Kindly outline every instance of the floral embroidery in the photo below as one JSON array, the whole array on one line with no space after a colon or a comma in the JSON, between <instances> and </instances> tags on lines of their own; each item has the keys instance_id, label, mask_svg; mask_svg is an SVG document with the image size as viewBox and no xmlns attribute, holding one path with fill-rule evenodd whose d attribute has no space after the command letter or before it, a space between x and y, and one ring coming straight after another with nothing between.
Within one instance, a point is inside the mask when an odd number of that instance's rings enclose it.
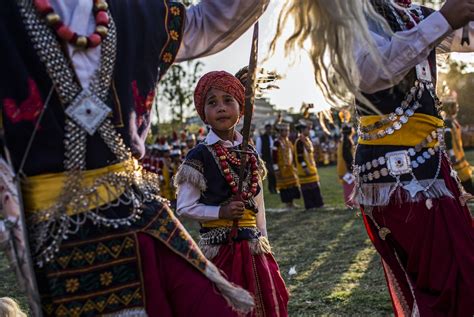
<instances>
[{"instance_id":1,"label":"floral embroidery","mask_svg":"<svg viewBox=\"0 0 474 317\"><path fill-rule=\"evenodd\" d=\"M181 15L180 14L180 9L176 7L171 7L170 11L172 15L173 14L175 16Z\"/></svg>"},{"instance_id":2,"label":"floral embroidery","mask_svg":"<svg viewBox=\"0 0 474 317\"><path fill-rule=\"evenodd\" d=\"M155 95L154 88L149 92L145 99L139 92L136 80L132 81L132 91L134 99L134 103L136 115L136 122L138 128L143 124L143 118L146 114L150 113Z\"/></svg>"},{"instance_id":3,"label":"floral embroidery","mask_svg":"<svg viewBox=\"0 0 474 317\"><path fill-rule=\"evenodd\" d=\"M38 88L34 80L28 78L28 97L18 105L14 99L10 98L3 99L4 109L6 115L12 123L18 123L22 121L30 121L35 123L39 116L44 105Z\"/></svg>"},{"instance_id":4,"label":"floral embroidery","mask_svg":"<svg viewBox=\"0 0 474 317\"><path fill-rule=\"evenodd\" d=\"M170 53L168 52L164 54L163 57L163 61L166 63L171 63L172 59L173 59L173 55Z\"/></svg>"},{"instance_id":5,"label":"floral embroidery","mask_svg":"<svg viewBox=\"0 0 474 317\"><path fill-rule=\"evenodd\" d=\"M159 79L161 79L172 64L179 49L182 37L185 15L185 8L183 4L176 2L172 2L169 7L167 23L168 39L161 54L160 60L159 71Z\"/></svg>"},{"instance_id":6,"label":"floral embroidery","mask_svg":"<svg viewBox=\"0 0 474 317\"><path fill-rule=\"evenodd\" d=\"M179 33L173 30L170 31L170 36L172 40L177 41L179 38Z\"/></svg>"},{"instance_id":7,"label":"floral embroidery","mask_svg":"<svg viewBox=\"0 0 474 317\"><path fill-rule=\"evenodd\" d=\"M79 280L76 278L72 278L74 279L70 279L66 280L65 287L66 285L66 292L71 293L72 293L76 292L79 288Z\"/></svg>"},{"instance_id":8,"label":"floral embroidery","mask_svg":"<svg viewBox=\"0 0 474 317\"><path fill-rule=\"evenodd\" d=\"M113 276L111 272L105 272L101 274L100 275L100 281L101 285L106 286L110 285L112 282Z\"/></svg>"}]
</instances>

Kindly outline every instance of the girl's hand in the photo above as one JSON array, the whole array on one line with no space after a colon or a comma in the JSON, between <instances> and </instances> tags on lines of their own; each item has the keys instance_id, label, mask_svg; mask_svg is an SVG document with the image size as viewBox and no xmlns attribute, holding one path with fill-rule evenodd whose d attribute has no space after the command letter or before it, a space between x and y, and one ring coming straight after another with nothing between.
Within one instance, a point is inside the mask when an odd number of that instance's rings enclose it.
<instances>
[{"instance_id":1,"label":"girl's hand","mask_svg":"<svg viewBox=\"0 0 474 317\"><path fill-rule=\"evenodd\" d=\"M228 205L222 206L220 207L219 212L219 218L222 219L228 219L230 220L239 219L243 217L245 207L243 202L241 201L231 201Z\"/></svg>"}]
</instances>

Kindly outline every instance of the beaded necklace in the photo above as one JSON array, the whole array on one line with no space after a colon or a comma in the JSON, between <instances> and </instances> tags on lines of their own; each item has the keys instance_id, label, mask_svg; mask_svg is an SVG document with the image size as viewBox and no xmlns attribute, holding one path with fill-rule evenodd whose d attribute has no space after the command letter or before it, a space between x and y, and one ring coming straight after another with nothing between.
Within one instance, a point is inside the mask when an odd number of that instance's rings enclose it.
<instances>
[{"instance_id":1,"label":"beaded necklace","mask_svg":"<svg viewBox=\"0 0 474 317\"><path fill-rule=\"evenodd\" d=\"M37 11L50 27L53 28L59 38L77 47L84 48L91 48L99 46L104 38L106 37L109 31L109 25L110 19L108 13L107 14L108 4L103 0L92 0L94 3L94 13L96 25L95 31L91 35L87 36L78 34L65 25L60 16L54 10L49 0L34 0L34 5Z\"/></svg>"},{"instance_id":2,"label":"beaded necklace","mask_svg":"<svg viewBox=\"0 0 474 317\"><path fill-rule=\"evenodd\" d=\"M218 159L220 167L224 175L226 181L230 187L233 194L238 194L238 176L231 172L231 167L239 168L241 165L241 160L238 158L233 156L227 148L216 142L213 146ZM258 166L257 159L255 155L251 155L249 159L251 175L251 179L250 187L244 188L242 190L241 197L244 201L248 200L254 196L257 192L259 178L258 175Z\"/></svg>"}]
</instances>

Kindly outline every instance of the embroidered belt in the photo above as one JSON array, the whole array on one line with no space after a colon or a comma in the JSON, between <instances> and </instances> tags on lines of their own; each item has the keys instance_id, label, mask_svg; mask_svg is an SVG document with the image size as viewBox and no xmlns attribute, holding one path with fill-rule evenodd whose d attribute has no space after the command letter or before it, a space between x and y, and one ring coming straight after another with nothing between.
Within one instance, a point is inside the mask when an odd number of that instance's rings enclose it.
<instances>
[{"instance_id":1,"label":"embroidered belt","mask_svg":"<svg viewBox=\"0 0 474 317\"><path fill-rule=\"evenodd\" d=\"M432 131L418 144L405 150L391 152L385 153L385 155L366 162L361 165L355 165L354 170L364 182L375 180L389 175L396 176L411 173L413 169L416 169L434 156L440 149L439 143L443 143L443 133L442 129ZM428 145L435 143L434 147L428 147Z\"/></svg>"},{"instance_id":2,"label":"embroidered belt","mask_svg":"<svg viewBox=\"0 0 474 317\"><path fill-rule=\"evenodd\" d=\"M199 245L213 245L226 244L228 241L228 236L231 232L231 228L227 227L221 227L219 228L205 229L201 229ZM234 239L234 241L253 240L258 240L261 236L260 231L255 227L239 227L237 231L237 235Z\"/></svg>"},{"instance_id":3,"label":"embroidered belt","mask_svg":"<svg viewBox=\"0 0 474 317\"><path fill-rule=\"evenodd\" d=\"M239 227L256 227L256 213L248 209L245 209L243 216L239 221L238 223ZM205 228L232 227L233 225L233 221L231 220L223 219L219 219L217 220L209 221L202 223L202 227Z\"/></svg>"},{"instance_id":4,"label":"embroidered belt","mask_svg":"<svg viewBox=\"0 0 474 317\"><path fill-rule=\"evenodd\" d=\"M383 138L373 139L367 139L359 138L359 144L372 145L391 145L395 146L399 145L408 146L415 146L424 140L433 130L444 127L444 121L436 117L424 114L415 113L404 125L400 130L395 130L390 134L386 134ZM381 120L384 116L377 116L364 116L360 118L360 124L362 130L365 126L369 126ZM426 145L433 148L438 140L434 140L430 143Z\"/></svg>"},{"instance_id":5,"label":"embroidered belt","mask_svg":"<svg viewBox=\"0 0 474 317\"><path fill-rule=\"evenodd\" d=\"M109 186L105 183L97 184L96 186L96 181L101 177L112 174L124 173L131 164L138 166L138 162L132 159L127 161L97 169L89 170L82 172L82 187L90 188L94 190L89 191L89 196L94 198L83 200L89 202L80 209L74 208L67 208L67 213L69 216L100 207L109 203L120 197L125 191L125 187L113 186ZM65 172L59 173L52 173L29 177L22 183L22 189L24 200L25 210L33 213L51 208L57 201L63 189L67 176Z\"/></svg>"}]
</instances>

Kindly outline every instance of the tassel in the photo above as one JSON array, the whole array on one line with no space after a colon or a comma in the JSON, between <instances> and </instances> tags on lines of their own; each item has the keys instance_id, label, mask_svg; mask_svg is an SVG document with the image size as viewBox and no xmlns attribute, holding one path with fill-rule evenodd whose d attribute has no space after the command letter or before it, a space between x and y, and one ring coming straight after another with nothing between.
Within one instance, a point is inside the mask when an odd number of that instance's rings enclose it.
<instances>
[{"instance_id":1,"label":"tassel","mask_svg":"<svg viewBox=\"0 0 474 317\"><path fill-rule=\"evenodd\" d=\"M101 315L104 317L146 317L148 316L145 310L143 309L129 309L125 310L117 312L111 314Z\"/></svg>"},{"instance_id":2,"label":"tassel","mask_svg":"<svg viewBox=\"0 0 474 317\"><path fill-rule=\"evenodd\" d=\"M243 314L247 314L251 312L255 306L255 302L253 296L247 291L233 284L226 280L215 265L209 262L206 268L205 275L213 282L214 282L217 288L230 306L237 312Z\"/></svg>"},{"instance_id":3,"label":"tassel","mask_svg":"<svg viewBox=\"0 0 474 317\"><path fill-rule=\"evenodd\" d=\"M400 204L405 203L410 203L423 201L427 199L435 199L443 197L447 197L454 198L454 196L446 186L444 180L440 179L435 181L429 189L425 192L420 192L413 198L409 193L401 187L397 186L396 183L373 183L357 185L354 191L354 199L358 204L366 206L386 206L390 203L393 195L396 203ZM422 186L425 187L430 184L431 180L421 180L417 182Z\"/></svg>"},{"instance_id":4,"label":"tassel","mask_svg":"<svg viewBox=\"0 0 474 317\"><path fill-rule=\"evenodd\" d=\"M198 245L204 255L207 259L211 260L215 257L216 257L220 250L220 245L210 245L208 244L206 245L199 242Z\"/></svg>"},{"instance_id":5,"label":"tassel","mask_svg":"<svg viewBox=\"0 0 474 317\"><path fill-rule=\"evenodd\" d=\"M272 249L268 239L267 237L262 236L257 240L249 241L249 245L251 252L253 255L266 254L272 253Z\"/></svg>"},{"instance_id":6,"label":"tassel","mask_svg":"<svg viewBox=\"0 0 474 317\"><path fill-rule=\"evenodd\" d=\"M182 183L189 183L199 188L202 192L206 191L207 187L206 179L205 179L203 174L198 171L198 170L191 166L186 164L186 160L179 168L174 178L174 185L177 189Z\"/></svg>"}]
</instances>

